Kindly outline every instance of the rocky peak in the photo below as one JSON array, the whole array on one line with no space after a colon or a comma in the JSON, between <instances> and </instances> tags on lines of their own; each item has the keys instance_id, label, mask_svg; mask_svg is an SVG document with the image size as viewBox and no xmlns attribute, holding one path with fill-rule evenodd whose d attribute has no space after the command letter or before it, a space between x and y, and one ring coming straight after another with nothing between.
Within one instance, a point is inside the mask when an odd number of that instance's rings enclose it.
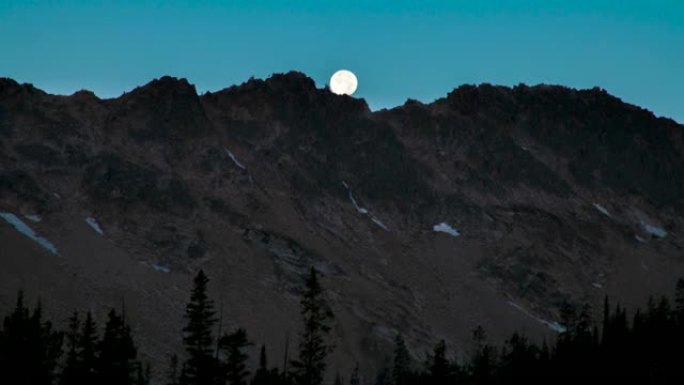
<instances>
[{"instance_id":1,"label":"rocky peak","mask_svg":"<svg viewBox=\"0 0 684 385\"><path fill-rule=\"evenodd\" d=\"M108 132L126 131L134 139L139 142L160 141L171 141L183 138L187 139L201 137L211 131L211 125L208 121L202 104L194 86L185 79L180 79L168 76L164 76L132 91L113 101L114 109L108 119L109 127Z\"/></svg>"}]
</instances>

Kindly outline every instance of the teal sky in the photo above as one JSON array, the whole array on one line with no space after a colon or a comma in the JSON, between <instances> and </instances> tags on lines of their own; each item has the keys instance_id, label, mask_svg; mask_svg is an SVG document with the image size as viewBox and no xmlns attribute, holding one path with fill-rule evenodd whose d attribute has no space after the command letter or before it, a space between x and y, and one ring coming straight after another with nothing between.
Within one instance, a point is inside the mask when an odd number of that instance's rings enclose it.
<instances>
[{"instance_id":1,"label":"teal sky","mask_svg":"<svg viewBox=\"0 0 684 385\"><path fill-rule=\"evenodd\" d=\"M402 104L408 97L428 102L442 96L459 84L484 82L504 85L550 83L580 88L600 86L628 102L643 106L658 114L684 123L684 0L617 1L599 0L554 1L416 0L365 1L361 0L185 1L30 1L0 0L0 75L31 83L49 92L69 94L84 87L103 97L112 97L164 74L188 78L200 92L240 84L251 76L263 78L273 73L294 70L305 72L322 88L336 69L348 68L357 74L360 84L356 96L365 98L373 109Z\"/></svg>"}]
</instances>

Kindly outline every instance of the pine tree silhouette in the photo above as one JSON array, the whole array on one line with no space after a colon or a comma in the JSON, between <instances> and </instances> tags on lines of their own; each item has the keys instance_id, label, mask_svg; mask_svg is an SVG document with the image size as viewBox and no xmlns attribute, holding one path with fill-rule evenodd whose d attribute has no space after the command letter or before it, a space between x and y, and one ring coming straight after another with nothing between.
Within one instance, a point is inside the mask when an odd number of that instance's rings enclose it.
<instances>
[{"instance_id":1,"label":"pine tree silhouette","mask_svg":"<svg viewBox=\"0 0 684 385\"><path fill-rule=\"evenodd\" d=\"M260 351L259 360L259 364L254 376L252 383L252 385L275 385L279 384L279 374L276 368L268 370L268 363L266 351L266 346L262 344Z\"/></svg>"},{"instance_id":2,"label":"pine tree silhouette","mask_svg":"<svg viewBox=\"0 0 684 385\"><path fill-rule=\"evenodd\" d=\"M410 356L402 335L398 334L395 338L394 343L394 351L391 381L393 385L406 385L407 383L411 368L410 367Z\"/></svg>"},{"instance_id":3,"label":"pine tree silhouette","mask_svg":"<svg viewBox=\"0 0 684 385\"><path fill-rule=\"evenodd\" d=\"M432 385L448 385L453 380L451 366L446 357L446 344L444 340L442 340L435 345L432 355L429 357L429 361L428 372L429 370L428 382Z\"/></svg>"},{"instance_id":4,"label":"pine tree silhouette","mask_svg":"<svg viewBox=\"0 0 684 385\"><path fill-rule=\"evenodd\" d=\"M81 327L80 335L78 339L77 366L77 376L79 383L84 384L99 383L100 379L97 373L98 359L98 354L97 349L99 345L99 341L96 322L93 319L91 311L86 313L86 317Z\"/></svg>"},{"instance_id":5,"label":"pine tree silhouette","mask_svg":"<svg viewBox=\"0 0 684 385\"><path fill-rule=\"evenodd\" d=\"M185 317L187 324L183 330L184 334L183 341L188 357L184 363L180 383L184 385L213 385L216 379L217 365L214 355L212 330L217 321L215 317L214 304L208 297L207 292L208 278L201 269L194 279L190 301L187 305Z\"/></svg>"},{"instance_id":6,"label":"pine tree silhouette","mask_svg":"<svg viewBox=\"0 0 684 385\"><path fill-rule=\"evenodd\" d=\"M101 385L132 385L141 366L137 359L137 349L131 335L130 327L126 323L122 316L119 316L113 308L108 314L108 318L103 337L98 346L99 353L97 370Z\"/></svg>"},{"instance_id":7,"label":"pine tree silhouette","mask_svg":"<svg viewBox=\"0 0 684 385\"><path fill-rule=\"evenodd\" d=\"M80 367L79 354L78 354L80 346L80 322L78 312L74 311L69 319L69 323L68 330L66 334L67 354L63 369L59 381L60 385L70 385L79 384L79 373Z\"/></svg>"},{"instance_id":8,"label":"pine tree silhouette","mask_svg":"<svg viewBox=\"0 0 684 385\"><path fill-rule=\"evenodd\" d=\"M57 360L61 354L61 349L63 337L62 333L55 331L49 321L44 321L42 315L42 309L40 301L32 313L24 304L23 292L19 291L15 308L13 312L4 318L3 327L0 333L0 373L3 383L25 385L51 385L54 379Z\"/></svg>"},{"instance_id":9,"label":"pine tree silhouette","mask_svg":"<svg viewBox=\"0 0 684 385\"><path fill-rule=\"evenodd\" d=\"M318 385L322 383L326 365L325 361L328 354L334 347L325 341L330 329L330 322L333 318L333 314L323 296L323 290L319 282L315 269L312 267L305 283L305 291L301 300L301 313L304 325L304 331L300 334L299 353L298 360L292 363L295 385Z\"/></svg>"},{"instance_id":10,"label":"pine tree silhouette","mask_svg":"<svg viewBox=\"0 0 684 385\"><path fill-rule=\"evenodd\" d=\"M249 374L246 363L248 356L243 350L251 344L248 341L246 331L241 328L230 334L222 336L219 341L219 347L221 352L225 357L225 362L221 363L222 370L221 371L222 377L231 385L246 385Z\"/></svg>"}]
</instances>

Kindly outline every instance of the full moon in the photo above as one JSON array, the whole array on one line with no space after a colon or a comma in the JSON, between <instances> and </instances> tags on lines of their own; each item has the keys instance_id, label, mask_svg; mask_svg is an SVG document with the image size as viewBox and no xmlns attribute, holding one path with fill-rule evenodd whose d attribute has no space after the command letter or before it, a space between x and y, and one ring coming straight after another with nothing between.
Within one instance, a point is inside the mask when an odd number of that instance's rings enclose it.
<instances>
[{"instance_id":1,"label":"full moon","mask_svg":"<svg viewBox=\"0 0 684 385\"><path fill-rule=\"evenodd\" d=\"M334 93L340 95L352 95L356 90L358 85L358 81L355 75L350 71L342 69L338 71L333 74L330 80L330 90Z\"/></svg>"}]
</instances>

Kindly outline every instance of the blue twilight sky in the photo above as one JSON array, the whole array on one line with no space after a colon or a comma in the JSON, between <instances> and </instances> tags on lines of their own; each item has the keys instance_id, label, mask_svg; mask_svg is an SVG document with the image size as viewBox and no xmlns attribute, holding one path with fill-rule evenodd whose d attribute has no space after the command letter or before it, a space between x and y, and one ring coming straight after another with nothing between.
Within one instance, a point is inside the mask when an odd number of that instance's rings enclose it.
<instances>
[{"instance_id":1,"label":"blue twilight sky","mask_svg":"<svg viewBox=\"0 0 684 385\"><path fill-rule=\"evenodd\" d=\"M31 83L49 92L69 94L84 87L103 97L111 97L165 74L187 78L202 92L239 84L253 76L264 78L275 72L298 70L307 73L323 88L334 71L344 67L356 73L360 83L356 96L364 97L374 109L402 104L408 97L429 102L463 83L525 84L552 83L581 88L600 86L626 101L646 107L657 114L684 122L684 0L519 0L376 0L316 0L128 1L68 0L60 1L0 0L0 75Z\"/></svg>"}]
</instances>

